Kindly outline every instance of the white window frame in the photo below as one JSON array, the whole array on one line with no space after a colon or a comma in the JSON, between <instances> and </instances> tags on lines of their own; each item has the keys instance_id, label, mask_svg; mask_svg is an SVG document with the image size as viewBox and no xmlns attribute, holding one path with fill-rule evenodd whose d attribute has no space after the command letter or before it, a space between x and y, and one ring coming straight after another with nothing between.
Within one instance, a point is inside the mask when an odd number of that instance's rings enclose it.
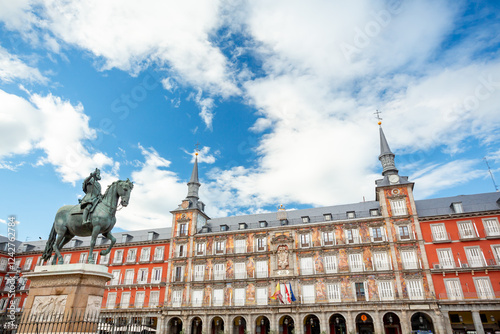
<instances>
[{"instance_id":1,"label":"white window frame","mask_svg":"<svg viewBox=\"0 0 500 334\"><path fill-rule=\"evenodd\" d=\"M109 309L114 309L116 305L117 293L115 292L108 292L107 297L106 304L106 308Z\"/></svg>"},{"instance_id":2,"label":"white window frame","mask_svg":"<svg viewBox=\"0 0 500 334\"><path fill-rule=\"evenodd\" d=\"M106 265L109 264L110 254L109 252L108 254L103 256L101 254L100 260L100 264Z\"/></svg>"},{"instance_id":3,"label":"white window frame","mask_svg":"<svg viewBox=\"0 0 500 334\"><path fill-rule=\"evenodd\" d=\"M81 252L79 258L79 262L77 263L87 263L88 257L88 252Z\"/></svg>"},{"instance_id":4,"label":"white window frame","mask_svg":"<svg viewBox=\"0 0 500 334\"><path fill-rule=\"evenodd\" d=\"M394 295L393 282L391 281L379 281L378 284L378 289L380 300L385 301L390 300L394 300Z\"/></svg>"},{"instance_id":5,"label":"white window frame","mask_svg":"<svg viewBox=\"0 0 500 334\"><path fill-rule=\"evenodd\" d=\"M391 267L390 258L386 250L383 252L377 252L373 253L373 262L375 266L375 270L380 271L384 271L393 269Z\"/></svg>"},{"instance_id":6,"label":"white window frame","mask_svg":"<svg viewBox=\"0 0 500 334\"><path fill-rule=\"evenodd\" d=\"M135 300L134 302L135 308L141 308L144 306L145 296L145 291L137 291L135 295Z\"/></svg>"},{"instance_id":7,"label":"white window frame","mask_svg":"<svg viewBox=\"0 0 500 334\"><path fill-rule=\"evenodd\" d=\"M181 236L187 236L188 234L188 225L185 223L179 223L178 226L178 232L177 236L183 237Z\"/></svg>"},{"instance_id":8,"label":"white window frame","mask_svg":"<svg viewBox=\"0 0 500 334\"><path fill-rule=\"evenodd\" d=\"M306 285L302 285L302 302L305 304L312 304L316 302L315 295L315 288L314 284L304 284Z\"/></svg>"},{"instance_id":9,"label":"white window frame","mask_svg":"<svg viewBox=\"0 0 500 334\"><path fill-rule=\"evenodd\" d=\"M436 249L437 255L439 260L440 268L447 269L455 268L455 262L451 248L444 248L442 249Z\"/></svg>"},{"instance_id":10,"label":"white window frame","mask_svg":"<svg viewBox=\"0 0 500 334\"><path fill-rule=\"evenodd\" d=\"M154 267L152 270L151 279L151 283L160 283L162 279L162 268L160 267Z\"/></svg>"},{"instance_id":11,"label":"white window frame","mask_svg":"<svg viewBox=\"0 0 500 334\"><path fill-rule=\"evenodd\" d=\"M431 229L432 240L435 241L445 241L449 240L449 237L444 223L440 223L436 224L432 224L430 225Z\"/></svg>"},{"instance_id":12,"label":"white window frame","mask_svg":"<svg viewBox=\"0 0 500 334\"><path fill-rule=\"evenodd\" d=\"M301 257L300 260L300 271L301 275L311 275L315 274L315 269L314 262L312 257Z\"/></svg>"},{"instance_id":13,"label":"white window frame","mask_svg":"<svg viewBox=\"0 0 500 334\"><path fill-rule=\"evenodd\" d=\"M472 246L468 247L464 247L469 266L470 267L481 267L485 266L486 262L484 256L484 255L480 246Z\"/></svg>"},{"instance_id":14,"label":"white window frame","mask_svg":"<svg viewBox=\"0 0 500 334\"><path fill-rule=\"evenodd\" d=\"M419 267L419 263L417 259L417 257L416 250L403 250L401 252L400 251L403 268L404 269L418 269Z\"/></svg>"},{"instance_id":15,"label":"white window frame","mask_svg":"<svg viewBox=\"0 0 500 334\"><path fill-rule=\"evenodd\" d=\"M33 257L28 257L30 258L26 258L23 268L23 270L27 271L30 270L31 270L32 263L33 261Z\"/></svg>"},{"instance_id":16,"label":"white window frame","mask_svg":"<svg viewBox=\"0 0 500 334\"><path fill-rule=\"evenodd\" d=\"M135 263L137 258L137 248L131 248L133 249L128 249L127 254L126 263Z\"/></svg>"},{"instance_id":17,"label":"white window frame","mask_svg":"<svg viewBox=\"0 0 500 334\"><path fill-rule=\"evenodd\" d=\"M196 256L204 256L206 253L206 243L202 242L198 242L197 244L196 242Z\"/></svg>"},{"instance_id":18,"label":"white window frame","mask_svg":"<svg viewBox=\"0 0 500 334\"><path fill-rule=\"evenodd\" d=\"M123 291L120 298L120 308L129 308L130 305L131 293L130 291Z\"/></svg>"},{"instance_id":19,"label":"white window frame","mask_svg":"<svg viewBox=\"0 0 500 334\"><path fill-rule=\"evenodd\" d=\"M324 264L325 272L328 273L337 273L338 271L338 265L337 256L335 255L325 255L324 258Z\"/></svg>"},{"instance_id":20,"label":"white window frame","mask_svg":"<svg viewBox=\"0 0 500 334\"><path fill-rule=\"evenodd\" d=\"M400 198L402 199L398 199L390 200L391 211L393 216L404 216L408 215L408 210L406 202L406 198Z\"/></svg>"},{"instance_id":21,"label":"white window frame","mask_svg":"<svg viewBox=\"0 0 500 334\"><path fill-rule=\"evenodd\" d=\"M195 264L194 267L194 281L202 281L204 280L205 272L205 265L203 264Z\"/></svg>"},{"instance_id":22,"label":"white window frame","mask_svg":"<svg viewBox=\"0 0 500 334\"><path fill-rule=\"evenodd\" d=\"M155 247L154 260L155 261L163 261L164 259L164 246L157 246L159 247Z\"/></svg>"},{"instance_id":23,"label":"white window frame","mask_svg":"<svg viewBox=\"0 0 500 334\"><path fill-rule=\"evenodd\" d=\"M123 249L118 249L116 250L115 250L113 258L113 264L119 264L123 263L123 253L124 253Z\"/></svg>"},{"instance_id":24,"label":"white window frame","mask_svg":"<svg viewBox=\"0 0 500 334\"><path fill-rule=\"evenodd\" d=\"M351 272L362 272L364 271L364 267L363 254L361 253L351 253L353 254L349 254L348 259L349 267Z\"/></svg>"},{"instance_id":25,"label":"white window frame","mask_svg":"<svg viewBox=\"0 0 500 334\"><path fill-rule=\"evenodd\" d=\"M214 280L222 280L226 279L226 267L225 263L217 263L213 265L214 275Z\"/></svg>"},{"instance_id":26,"label":"white window frame","mask_svg":"<svg viewBox=\"0 0 500 334\"><path fill-rule=\"evenodd\" d=\"M385 230L386 229L382 226L376 226L378 227L374 227L370 228L370 237L372 242L382 242L386 241ZM375 237L375 235L374 231L378 229L380 229L380 237Z\"/></svg>"},{"instance_id":27,"label":"white window frame","mask_svg":"<svg viewBox=\"0 0 500 334\"><path fill-rule=\"evenodd\" d=\"M71 262L72 254L65 254L63 258L63 263L66 264L70 264ZM102 260L102 257L101 258Z\"/></svg>"},{"instance_id":28,"label":"white window frame","mask_svg":"<svg viewBox=\"0 0 500 334\"><path fill-rule=\"evenodd\" d=\"M148 278L149 270L148 268L141 268L138 270L137 279L137 283L140 284L145 284L148 282Z\"/></svg>"},{"instance_id":29,"label":"white window frame","mask_svg":"<svg viewBox=\"0 0 500 334\"><path fill-rule=\"evenodd\" d=\"M360 239L359 229L355 228L353 229L347 229L344 231L346 244L357 244L361 243L361 237Z\"/></svg>"},{"instance_id":30,"label":"white window frame","mask_svg":"<svg viewBox=\"0 0 500 334\"><path fill-rule=\"evenodd\" d=\"M134 283L135 275L135 270L133 269L127 269L126 271L125 269L125 274L123 284L128 285L130 285Z\"/></svg>"},{"instance_id":31,"label":"white window frame","mask_svg":"<svg viewBox=\"0 0 500 334\"><path fill-rule=\"evenodd\" d=\"M486 277L473 277L474 283L476 289L477 297L480 299L493 299L495 298L495 294L492 288L490 278L485 276Z\"/></svg>"},{"instance_id":32,"label":"white window frame","mask_svg":"<svg viewBox=\"0 0 500 334\"><path fill-rule=\"evenodd\" d=\"M194 289L192 293L192 306L195 307L202 307L203 305L203 295L204 291L201 289Z\"/></svg>"},{"instance_id":33,"label":"white window frame","mask_svg":"<svg viewBox=\"0 0 500 334\"><path fill-rule=\"evenodd\" d=\"M246 279L247 277L246 263L244 262L235 262L234 265L235 270L234 271L235 275L235 279Z\"/></svg>"},{"instance_id":34,"label":"white window frame","mask_svg":"<svg viewBox=\"0 0 500 334\"><path fill-rule=\"evenodd\" d=\"M173 290L172 293L172 307L181 307L182 305L182 295L183 291L181 290Z\"/></svg>"},{"instance_id":35,"label":"white window frame","mask_svg":"<svg viewBox=\"0 0 500 334\"><path fill-rule=\"evenodd\" d=\"M235 288L234 291L234 305L237 306L244 306L246 301L246 289L244 288Z\"/></svg>"},{"instance_id":36,"label":"white window frame","mask_svg":"<svg viewBox=\"0 0 500 334\"><path fill-rule=\"evenodd\" d=\"M500 245L491 245L492 250L494 257L495 260L497 265L500 265Z\"/></svg>"},{"instance_id":37,"label":"white window frame","mask_svg":"<svg viewBox=\"0 0 500 334\"><path fill-rule=\"evenodd\" d=\"M333 231L326 231L322 233L322 237L323 246L331 246L336 245L335 232Z\"/></svg>"},{"instance_id":38,"label":"white window frame","mask_svg":"<svg viewBox=\"0 0 500 334\"><path fill-rule=\"evenodd\" d=\"M216 240L213 245L213 253L216 254L225 254L226 250L225 249L225 240Z\"/></svg>"},{"instance_id":39,"label":"white window frame","mask_svg":"<svg viewBox=\"0 0 500 334\"><path fill-rule=\"evenodd\" d=\"M112 273L113 276L109 284L112 285L116 285L120 284L121 272L121 270L113 270Z\"/></svg>"},{"instance_id":40,"label":"white window frame","mask_svg":"<svg viewBox=\"0 0 500 334\"><path fill-rule=\"evenodd\" d=\"M150 260L151 253L151 249L150 247L146 247L141 249L140 262L149 262Z\"/></svg>"},{"instance_id":41,"label":"white window frame","mask_svg":"<svg viewBox=\"0 0 500 334\"><path fill-rule=\"evenodd\" d=\"M299 233L300 241L300 248L309 248L312 246L311 241L311 237L309 233L301 233L300 235Z\"/></svg>"},{"instance_id":42,"label":"white window frame","mask_svg":"<svg viewBox=\"0 0 500 334\"><path fill-rule=\"evenodd\" d=\"M172 281L175 282L183 282L184 280L184 266L174 266L172 273ZM177 272L180 271L180 276L177 275ZM180 270L176 269L179 268L180 268Z\"/></svg>"},{"instance_id":43,"label":"white window frame","mask_svg":"<svg viewBox=\"0 0 500 334\"><path fill-rule=\"evenodd\" d=\"M235 253L239 254L244 253L246 253L247 249L246 243L246 239L239 239L235 240L235 246L234 244L235 249Z\"/></svg>"},{"instance_id":44,"label":"white window frame","mask_svg":"<svg viewBox=\"0 0 500 334\"><path fill-rule=\"evenodd\" d=\"M475 226L472 221L458 221L457 224L460 236L460 239L472 239L477 237L476 231L475 230Z\"/></svg>"},{"instance_id":45,"label":"white window frame","mask_svg":"<svg viewBox=\"0 0 500 334\"><path fill-rule=\"evenodd\" d=\"M159 304L160 295L160 291L152 291L150 292L149 301L149 305L147 305L151 308L157 307Z\"/></svg>"},{"instance_id":46,"label":"white window frame","mask_svg":"<svg viewBox=\"0 0 500 334\"><path fill-rule=\"evenodd\" d=\"M420 300L424 299L424 292L423 287L422 280L407 280L406 283L408 294L410 300Z\"/></svg>"},{"instance_id":47,"label":"white window frame","mask_svg":"<svg viewBox=\"0 0 500 334\"><path fill-rule=\"evenodd\" d=\"M500 225L497 218L493 217L488 217L490 218L483 218L482 221L486 236L489 237L496 236L500 236Z\"/></svg>"},{"instance_id":48,"label":"white window frame","mask_svg":"<svg viewBox=\"0 0 500 334\"><path fill-rule=\"evenodd\" d=\"M268 305L268 288L266 287L257 287L256 290L256 299L257 305Z\"/></svg>"},{"instance_id":49,"label":"white window frame","mask_svg":"<svg viewBox=\"0 0 500 334\"><path fill-rule=\"evenodd\" d=\"M341 288L340 283L331 283L327 285L327 291L328 301L331 302L340 302L342 301L341 296Z\"/></svg>"},{"instance_id":50,"label":"white window frame","mask_svg":"<svg viewBox=\"0 0 500 334\"><path fill-rule=\"evenodd\" d=\"M446 279L446 278L442 281L444 281L447 294L448 300L463 300L464 296L463 291L460 280L459 278L450 278Z\"/></svg>"},{"instance_id":51,"label":"white window frame","mask_svg":"<svg viewBox=\"0 0 500 334\"><path fill-rule=\"evenodd\" d=\"M257 237L256 240L256 250L259 252L263 252L267 251L267 241L265 237Z\"/></svg>"},{"instance_id":52,"label":"white window frame","mask_svg":"<svg viewBox=\"0 0 500 334\"><path fill-rule=\"evenodd\" d=\"M187 244L183 244L185 243L176 245L176 257L186 257L187 249Z\"/></svg>"},{"instance_id":53,"label":"white window frame","mask_svg":"<svg viewBox=\"0 0 500 334\"><path fill-rule=\"evenodd\" d=\"M268 273L269 269L268 262L267 260L263 260L261 261L257 261L255 262L256 266L256 278L264 278L268 277Z\"/></svg>"},{"instance_id":54,"label":"white window frame","mask_svg":"<svg viewBox=\"0 0 500 334\"><path fill-rule=\"evenodd\" d=\"M216 289L213 289L213 300L212 305L215 306L223 306L224 302L224 289L220 288Z\"/></svg>"},{"instance_id":55,"label":"white window frame","mask_svg":"<svg viewBox=\"0 0 500 334\"><path fill-rule=\"evenodd\" d=\"M398 228L398 232L399 240L411 240L412 238L411 231L412 233L411 226L412 225L399 225ZM408 234L406 235L401 233L405 227L408 232Z\"/></svg>"},{"instance_id":56,"label":"white window frame","mask_svg":"<svg viewBox=\"0 0 500 334\"><path fill-rule=\"evenodd\" d=\"M368 301L369 301L369 297L368 286L367 282L356 282L352 283L354 294L355 300L358 301L363 301L363 300L360 299L358 300L358 294L356 290L356 283L362 283L363 285L363 292L365 300L364 301Z\"/></svg>"}]
</instances>

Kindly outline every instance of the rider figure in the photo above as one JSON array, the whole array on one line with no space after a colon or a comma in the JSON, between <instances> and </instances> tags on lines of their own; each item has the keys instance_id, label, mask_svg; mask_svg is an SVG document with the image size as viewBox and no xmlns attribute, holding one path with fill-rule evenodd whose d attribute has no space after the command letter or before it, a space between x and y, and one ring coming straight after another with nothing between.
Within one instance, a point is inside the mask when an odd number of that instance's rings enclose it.
<instances>
[{"instance_id":1,"label":"rider figure","mask_svg":"<svg viewBox=\"0 0 500 334\"><path fill-rule=\"evenodd\" d=\"M102 198L101 191L101 184L97 181L101 180L100 171L97 167L94 172L89 175L84 181L82 187L85 194L79 206L83 209L83 226L90 225L91 227L91 220L90 215L94 210L97 205Z\"/></svg>"}]
</instances>

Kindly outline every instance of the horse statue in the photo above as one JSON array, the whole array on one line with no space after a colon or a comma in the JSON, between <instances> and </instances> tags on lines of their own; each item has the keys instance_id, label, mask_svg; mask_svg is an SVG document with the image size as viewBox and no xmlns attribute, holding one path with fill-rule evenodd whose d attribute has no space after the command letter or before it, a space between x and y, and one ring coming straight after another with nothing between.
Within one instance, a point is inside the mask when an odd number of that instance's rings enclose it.
<instances>
[{"instance_id":1,"label":"horse statue","mask_svg":"<svg viewBox=\"0 0 500 334\"><path fill-rule=\"evenodd\" d=\"M99 253L103 256L109 254L116 241L111 231L117 221L115 216L118 205L118 200L121 198L120 204L125 208L128 204L131 191L133 188L133 183L127 179L126 181L121 180L113 182L108 188L102 198L102 201L98 203L92 215L92 224L84 224L82 217L82 211L80 205L67 205L60 208L57 212L42 258L45 261L50 260L53 251L56 255L51 264L63 264L64 261L60 251L64 245L68 243L74 236L91 236L90 248L88 259L88 263L96 263L92 253L96 243L97 236L101 234L112 242L107 248Z\"/></svg>"}]
</instances>

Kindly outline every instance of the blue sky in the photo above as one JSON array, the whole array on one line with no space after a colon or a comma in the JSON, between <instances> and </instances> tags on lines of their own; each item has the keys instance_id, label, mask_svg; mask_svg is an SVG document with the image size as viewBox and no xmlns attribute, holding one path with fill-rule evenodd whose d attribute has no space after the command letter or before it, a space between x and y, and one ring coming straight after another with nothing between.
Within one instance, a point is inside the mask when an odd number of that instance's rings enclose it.
<instances>
[{"instance_id":1,"label":"blue sky","mask_svg":"<svg viewBox=\"0 0 500 334\"><path fill-rule=\"evenodd\" d=\"M378 130L373 112L381 109L384 129L401 175L408 175L415 184L416 199L495 191L482 157L487 157L494 174L500 183L500 60L499 56L500 6L497 1L354 1L347 3L320 1L182 1L86 1L30 0L0 1L0 6L0 222L5 223L11 213L18 217L18 238L23 241L47 237L57 209L64 204L76 204L82 193L81 182L95 167L101 168L104 187L114 180L130 178L135 184L129 207L118 213L117 229L127 230L170 226L172 211L186 195L196 143L200 143L201 196L210 217L272 211L281 203L290 209L374 200L374 180L380 176Z\"/></svg>"}]
</instances>

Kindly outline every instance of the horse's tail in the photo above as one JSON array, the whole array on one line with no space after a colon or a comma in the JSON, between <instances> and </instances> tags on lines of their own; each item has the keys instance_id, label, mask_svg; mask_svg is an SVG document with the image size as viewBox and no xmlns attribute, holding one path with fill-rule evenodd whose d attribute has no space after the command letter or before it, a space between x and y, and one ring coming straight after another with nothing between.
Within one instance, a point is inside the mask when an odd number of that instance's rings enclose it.
<instances>
[{"instance_id":1,"label":"horse's tail","mask_svg":"<svg viewBox=\"0 0 500 334\"><path fill-rule=\"evenodd\" d=\"M45 261L49 260L52 254L53 250L53 246L56 240L57 233L56 232L55 227L55 223L54 223L48 238L44 252L42 256L42 259Z\"/></svg>"}]
</instances>

